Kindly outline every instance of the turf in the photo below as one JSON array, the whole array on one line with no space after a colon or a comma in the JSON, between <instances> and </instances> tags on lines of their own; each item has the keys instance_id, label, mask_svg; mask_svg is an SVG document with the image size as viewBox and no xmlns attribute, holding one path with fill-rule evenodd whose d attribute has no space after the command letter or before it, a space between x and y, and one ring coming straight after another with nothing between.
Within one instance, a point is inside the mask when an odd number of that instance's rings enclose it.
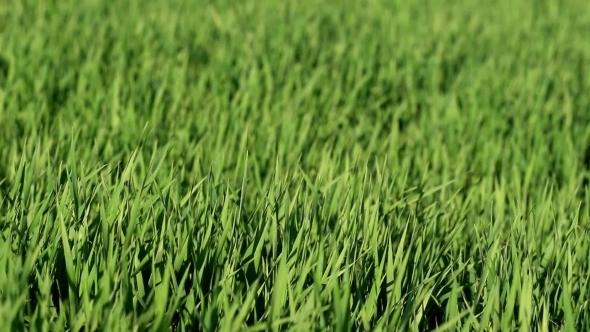
<instances>
[{"instance_id":1,"label":"turf","mask_svg":"<svg viewBox=\"0 0 590 332\"><path fill-rule=\"evenodd\" d=\"M450 1L352 0L251 1L151 0L108 1L98 0L0 1L0 323L12 331L589 331L590 231L588 181L590 162L590 8L584 0L454 0Z\"/></svg>"}]
</instances>

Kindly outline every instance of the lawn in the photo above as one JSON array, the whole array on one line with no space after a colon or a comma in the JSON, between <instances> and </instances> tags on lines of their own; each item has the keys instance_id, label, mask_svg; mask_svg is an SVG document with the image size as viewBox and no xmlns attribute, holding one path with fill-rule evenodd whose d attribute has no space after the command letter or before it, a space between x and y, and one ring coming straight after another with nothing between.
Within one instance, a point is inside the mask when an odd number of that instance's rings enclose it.
<instances>
[{"instance_id":1,"label":"lawn","mask_svg":"<svg viewBox=\"0 0 590 332\"><path fill-rule=\"evenodd\" d=\"M590 325L590 9L586 0L415 0L294 0L127 0L13 0L0 2L0 320L6 331L586 331Z\"/></svg>"}]
</instances>

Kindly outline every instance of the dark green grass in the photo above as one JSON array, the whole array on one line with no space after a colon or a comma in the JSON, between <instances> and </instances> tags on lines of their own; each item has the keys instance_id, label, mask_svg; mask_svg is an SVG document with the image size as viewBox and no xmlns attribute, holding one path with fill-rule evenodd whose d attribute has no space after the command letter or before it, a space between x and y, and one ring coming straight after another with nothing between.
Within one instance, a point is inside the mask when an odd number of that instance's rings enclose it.
<instances>
[{"instance_id":1,"label":"dark green grass","mask_svg":"<svg viewBox=\"0 0 590 332\"><path fill-rule=\"evenodd\" d=\"M11 331L230 331L253 330L334 331L366 330L381 331L582 331L590 329L587 311L590 274L588 171L590 167L590 14L586 1L388 1L217 1L165 0L112 2L96 0L18 1L0 3L0 323Z\"/></svg>"}]
</instances>

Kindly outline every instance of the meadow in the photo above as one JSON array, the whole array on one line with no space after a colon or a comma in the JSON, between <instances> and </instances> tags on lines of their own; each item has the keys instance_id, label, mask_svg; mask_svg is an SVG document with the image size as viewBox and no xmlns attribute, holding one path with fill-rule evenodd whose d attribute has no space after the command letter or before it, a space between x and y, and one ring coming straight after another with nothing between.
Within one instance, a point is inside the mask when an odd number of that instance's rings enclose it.
<instances>
[{"instance_id":1,"label":"meadow","mask_svg":"<svg viewBox=\"0 0 590 332\"><path fill-rule=\"evenodd\" d=\"M0 325L11 331L590 331L588 308L590 289L590 8L585 0L415 0L291 0L134 0L109 2L102 0L0 1Z\"/></svg>"}]
</instances>

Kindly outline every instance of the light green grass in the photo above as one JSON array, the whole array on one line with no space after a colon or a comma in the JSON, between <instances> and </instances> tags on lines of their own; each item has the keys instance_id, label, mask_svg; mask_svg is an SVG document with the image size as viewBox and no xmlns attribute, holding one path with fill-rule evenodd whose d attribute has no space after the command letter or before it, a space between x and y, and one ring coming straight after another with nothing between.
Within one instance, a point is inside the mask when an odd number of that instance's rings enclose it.
<instances>
[{"instance_id":1,"label":"light green grass","mask_svg":"<svg viewBox=\"0 0 590 332\"><path fill-rule=\"evenodd\" d=\"M421 331L589 331L590 231L587 181L590 164L590 8L585 0L315 1L88 0L0 1L0 325L10 331Z\"/></svg>"}]
</instances>

